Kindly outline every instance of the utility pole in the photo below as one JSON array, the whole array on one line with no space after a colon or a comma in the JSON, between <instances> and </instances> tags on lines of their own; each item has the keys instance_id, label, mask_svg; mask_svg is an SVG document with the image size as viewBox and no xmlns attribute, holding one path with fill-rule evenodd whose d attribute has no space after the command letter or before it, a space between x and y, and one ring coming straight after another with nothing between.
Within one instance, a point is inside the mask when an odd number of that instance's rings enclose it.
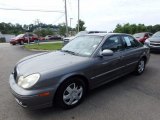
<instances>
[{"instance_id":1,"label":"utility pole","mask_svg":"<svg viewBox=\"0 0 160 120\"><path fill-rule=\"evenodd\" d=\"M72 24L71 23L73 18L70 18L70 31L69 32L72 37Z\"/></svg>"},{"instance_id":2,"label":"utility pole","mask_svg":"<svg viewBox=\"0 0 160 120\"><path fill-rule=\"evenodd\" d=\"M38 39L34 42L38 43L39 46L39 44L40 32L41 28L40 27L40 20L38 18L35 22L35 26L36 24L38 26L37 31L38 29Z\"/></svg>"},{"instance_id":3,"label":"utility pole","mask_svg":"<svg viewBox=\"0 0 160 120\"><path fill-rule=\"evenodd\" d=\"M73 18L70 18L70 29L72 27L71 24Z\"/></svg>"},{"instance_id":4,"label":"utility pole","mask_svg":"<svg viewBox=\"0 0 160 120\"><path fill-rule=\"evenodd\" d=\"M67 5L66 0L65 1L65 15L66 27L66 35L68 38L68 26L67 13Z\"/></svg>"},{"instance_id":5,"label":"utility pole","mask_svg":"<svg viewBox=\"0 0 160 120\"><path fill-rule=\"evenodd\" d=\"M80 12L80 8L79 5L80 7L79 3L80 5L79 0L78 1L78 30L77 30L79 33L79 18Z\"/></svg>"}]
</instances>

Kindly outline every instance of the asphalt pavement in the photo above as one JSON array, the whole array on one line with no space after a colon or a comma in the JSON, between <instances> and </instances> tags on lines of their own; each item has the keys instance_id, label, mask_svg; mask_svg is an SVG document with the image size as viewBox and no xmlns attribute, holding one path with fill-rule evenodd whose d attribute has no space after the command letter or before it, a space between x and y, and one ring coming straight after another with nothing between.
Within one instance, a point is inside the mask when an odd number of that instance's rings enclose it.
<instances>
[{"instance_id":1,"label":"asphalt pavement","mask_svg":"<svg viewBox=\"0 0 160 120\"><path fill-rule=\"evenodd\" d=\"M160 118L160 54L152 53L150 60L143 75L137 76L130 74L122 78L116 80L110 83L96 89L90 92L84 102L75 108L70 110L64 110L57 108L48 108L40 110L32 111L27 110L18 105L14 99L14 98L10 92L9 84L8 81L10 73L13 71L13 68L17 61L26 56L38 53L39 52L26 51L21 45L12 46L6 43L1 43L0 46L0 120L159 120Z\"/></svg>"}]
</instances>

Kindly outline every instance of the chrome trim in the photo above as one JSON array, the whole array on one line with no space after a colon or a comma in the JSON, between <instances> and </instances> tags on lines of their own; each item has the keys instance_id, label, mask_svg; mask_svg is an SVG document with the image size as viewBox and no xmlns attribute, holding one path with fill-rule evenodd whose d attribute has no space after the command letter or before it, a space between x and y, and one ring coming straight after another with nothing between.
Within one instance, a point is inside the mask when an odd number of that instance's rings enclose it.
<instances>
[{"instance_id":1,"label":"chrome trim","mask_svg":"<svg viewBox=\"0 0 160 120\"><path fill-rule=\"evenodd\" d=\"M158 48L160 48L160 46L150 45L149 46L149 47Z\"/></svg>"},{"instance_id":2,"label":"chrome trim","mask_svg":"<svg viewBox=\"0 0 160 120\"><path fill-rule=\"evenodd\" d=\"M133 64L138 63L138 61L136 61L131 63L130 63L126 65L112 70L102 73L91 78L91 79L95 79L96 78L104 75L117 70L123 68L127 66L129 66Z\"/></svg>"},{"instance_id":3,"label":"chrome trim","mask_svg":"<svg viewBox=\"0 0 160 120\"><path fill-rule=\"evenodd\" d=\"M22 102L21 102L16 98L15 97L16 102L21 106L25 108L28 106L24 105L23 104Z\"/></svg>"},{"instance_id":4,"label":"chrome trim","mask_svg":"<svg viewBox=\"0 0 160 120\"><path fill-rule=\"evenodd\" d=\"M125 66L127 66L131 65L135 63L138 63L138 61L137 61L130 63Z\"/></svg>"}]
</instances>

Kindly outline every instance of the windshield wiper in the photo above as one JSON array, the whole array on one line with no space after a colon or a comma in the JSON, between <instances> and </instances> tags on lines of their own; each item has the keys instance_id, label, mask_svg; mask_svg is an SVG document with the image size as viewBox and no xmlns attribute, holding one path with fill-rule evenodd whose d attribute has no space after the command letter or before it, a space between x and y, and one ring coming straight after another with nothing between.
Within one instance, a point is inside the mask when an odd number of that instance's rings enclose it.
<instances>
[{"instance_id":1,"label":"windshield wiper","mask_svg":"<svg viewBox=\"0 0 160 120\"><path fill-rule=\"evenodd\" d=\"M79 54L72 51L66 50L61 50L62 52L66 52L73 55L77 55Z\"/></svg>"}]
</instances>

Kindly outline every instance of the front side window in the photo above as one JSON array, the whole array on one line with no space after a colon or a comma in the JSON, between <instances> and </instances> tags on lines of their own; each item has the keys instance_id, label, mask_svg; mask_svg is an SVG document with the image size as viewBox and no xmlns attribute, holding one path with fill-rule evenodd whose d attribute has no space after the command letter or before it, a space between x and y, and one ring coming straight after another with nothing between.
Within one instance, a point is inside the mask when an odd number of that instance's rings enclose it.
<instances>
[{"instance_id":1,"label":"front side window","mask_svg":"<svg viewBox=\"0 0 160 120\"><path fill-rule=\"evenodd\" d=\"M119 37L120 36L113 36L109 38L108 38L105 42L102 47L102 50L107 49L109 49L113 51L114 52L116 52L122 50L123 46Z\"/></svg>"}]
</instances>

